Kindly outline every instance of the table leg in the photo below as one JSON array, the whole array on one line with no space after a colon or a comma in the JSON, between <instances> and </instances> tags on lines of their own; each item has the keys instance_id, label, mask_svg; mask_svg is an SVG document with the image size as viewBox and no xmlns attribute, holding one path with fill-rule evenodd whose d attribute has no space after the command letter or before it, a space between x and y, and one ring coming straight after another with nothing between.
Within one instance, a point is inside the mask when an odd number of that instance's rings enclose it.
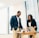
<instances>
[{"instance_id":1,"label":"table leg","mask_svg":"<svg viewBox=\"0 0 39 38\"><path fill-rule=\"evenodd\" d=\"M36 38L36 34L35 35L34 33L33 38Z\"/></svg>"}]
</instances>

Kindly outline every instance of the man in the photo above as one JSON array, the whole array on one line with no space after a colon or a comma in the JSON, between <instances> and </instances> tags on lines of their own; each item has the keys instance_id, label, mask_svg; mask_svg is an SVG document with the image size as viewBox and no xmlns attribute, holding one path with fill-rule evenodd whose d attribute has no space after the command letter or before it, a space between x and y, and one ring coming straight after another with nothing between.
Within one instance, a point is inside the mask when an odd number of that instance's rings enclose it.
<instances>
[{"instance_id":1,"label":"man","mask_svg":"<svg viewBox=\"0 0 39 38\"><path fill-rule=\"evenodd\" d=\"M12 16L10 23L11 27L11 30L13 30L13 36L14 38L18 38L19 36L19 34L17 34L17 30L18 31L21 29L22 29L21 21L20 14L21 16L21 11L18 11L17 14L18 15ZM19 27L19 30L18 29Z\"/></svg>"},{"instance_id":2,"label":"man","mask_svg":"<svg viewBox=\"0 0 39 38\"><path fill-rule=\"evenodd\" d=\"M33 18L32 15L28 15L27 25L28 29L29 27L33 27L35 30L36 32L37 28L36 22ZM32 35L30 35L30 38L32 38Z\"/></svg>"}]
</instances>

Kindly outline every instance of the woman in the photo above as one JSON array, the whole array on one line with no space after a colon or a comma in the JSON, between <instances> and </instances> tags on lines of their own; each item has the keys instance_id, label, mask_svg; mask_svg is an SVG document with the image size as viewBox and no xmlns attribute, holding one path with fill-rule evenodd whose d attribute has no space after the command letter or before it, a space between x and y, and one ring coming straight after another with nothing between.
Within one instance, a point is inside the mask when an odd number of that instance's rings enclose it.
<instances>
[{"instance_id":1,"label":"woman","mask_svg":"<svg viewBox=\"0 0 39 38\"><path fill-rule=\"evenodd\" d=\"M35 28L35 32L37 29L37 27L35 19L33 19L32 15L28 15L27 26L27 27L31 27ZM32 35L30 35L30 38L32 38Z\"/></svg>"}]
</instances>

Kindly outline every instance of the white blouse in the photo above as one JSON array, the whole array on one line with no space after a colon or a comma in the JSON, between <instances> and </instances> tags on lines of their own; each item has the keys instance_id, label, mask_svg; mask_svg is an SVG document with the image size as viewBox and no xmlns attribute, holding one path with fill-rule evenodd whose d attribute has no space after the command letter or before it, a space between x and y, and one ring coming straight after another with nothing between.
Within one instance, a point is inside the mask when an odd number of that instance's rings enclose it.
<instances>
[{"instance_id":1,"label":"white blouse","mask_svg":"<svg viewBox=\"0 0 39 38\"><path fill-rule=\"evenodd\" d=\"M30 22L28 24L31 28L31 22Z\"/></svg>"}]
</instances>

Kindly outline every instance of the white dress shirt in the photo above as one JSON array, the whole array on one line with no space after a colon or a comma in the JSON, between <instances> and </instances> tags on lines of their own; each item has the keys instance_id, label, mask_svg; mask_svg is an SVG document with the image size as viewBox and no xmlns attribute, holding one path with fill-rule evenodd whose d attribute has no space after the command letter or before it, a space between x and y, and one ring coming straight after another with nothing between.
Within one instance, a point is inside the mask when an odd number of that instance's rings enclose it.
<instances>
[{"instance_id":1,"label":"white dress shirt","mask_svg":"<svg viewBox=\"0 0 39 38\"><path fill-rule=\"evenodd\" d=\"M18 28L19 26L19 17L16 16L17 18L18 24Z\"/></svg>"}]
</instances>

